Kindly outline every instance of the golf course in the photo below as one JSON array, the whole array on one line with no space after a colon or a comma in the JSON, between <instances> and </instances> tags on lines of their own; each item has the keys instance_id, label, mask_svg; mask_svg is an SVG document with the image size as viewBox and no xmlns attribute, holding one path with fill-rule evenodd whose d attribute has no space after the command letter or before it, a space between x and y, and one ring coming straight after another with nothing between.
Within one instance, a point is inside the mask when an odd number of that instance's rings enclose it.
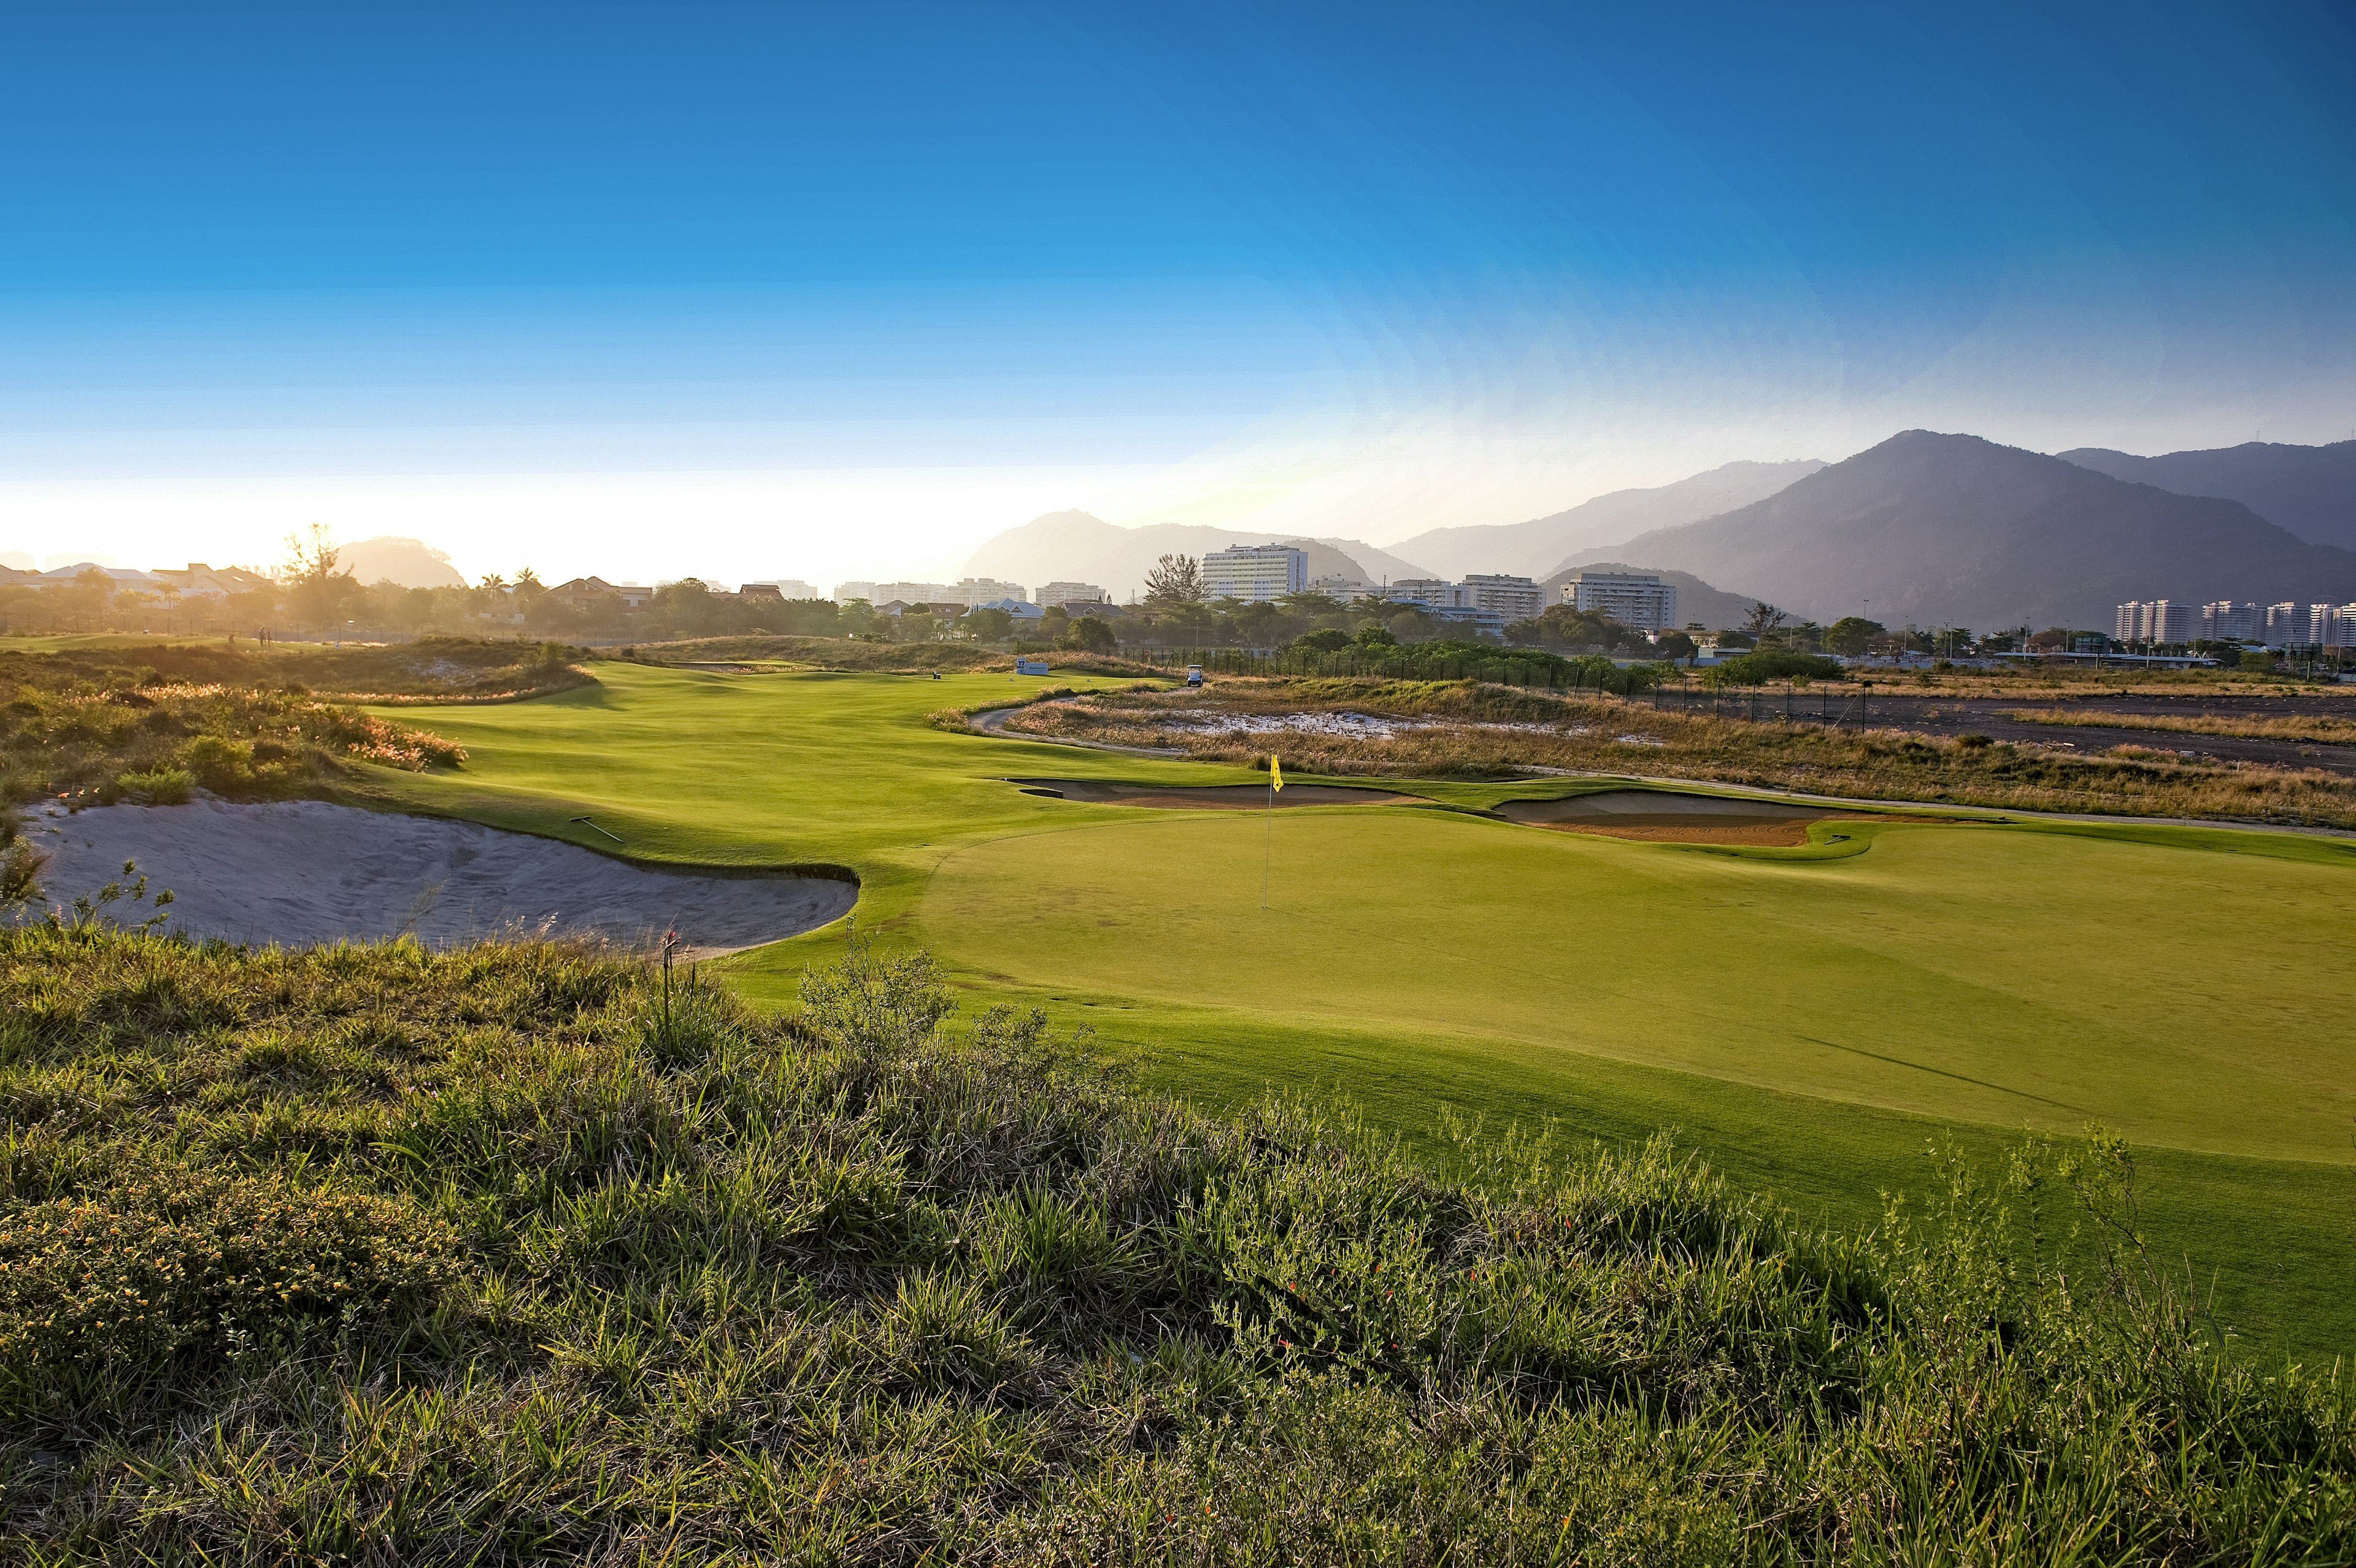
<instances>
[{"instance_id":1,"label":"golf course","mask_svg":"<svg viewBox=\"0 0 2356 1568\"><path fill-rule=\"evenodd\" d=\"M1087 1025L1148 1084L1222 1104L1280 1090L1336 1098L1436 1158L1439 1109L1622 1143L1664 1128L1733 1178L1771 1191L1803 1216L1862 1227L1929 1179L1928 1150L1945 1143L1993 1163L2025 1135L2069 1137L2099 1125L2134 1145L2141 1223L2155 1253L2182 1262L2221 1327L2254 1349L2322 1361L2356 1348L2356 1309L2343 1285L2356 1235L2356 841L2250 831L1888 813L1813 823L1797 847L1638 841L1519 825L1491 814L1499 804L1609 787L1601 779L1381 783L1409 799L1269 811L1141 807L1023 781L1201 787L1265 783L1244 770L968 733L932 716L1031 698L1036 676L708 672L601 662L596 684L509 704L400 708L397 714L466 748L461 770L386 774L380 787L401 808L536 833L650 863L849 870L861 886L849 921L712 964L756 1005L790 1006L806 966L839 956L851 933L931 950L975 1004L1013 1002Z\"/></svg>"}]
</instances>

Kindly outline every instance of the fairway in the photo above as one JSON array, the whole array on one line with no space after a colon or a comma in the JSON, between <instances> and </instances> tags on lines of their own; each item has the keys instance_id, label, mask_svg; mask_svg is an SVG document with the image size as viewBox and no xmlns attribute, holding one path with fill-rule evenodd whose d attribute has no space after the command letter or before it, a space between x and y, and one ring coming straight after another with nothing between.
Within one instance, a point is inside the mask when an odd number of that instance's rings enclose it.
<instances>
[{"instance_id":1,"label":"fairway","mask_svg":"<svg viewBox=\"0 0 2356 1568\"><path fill-rule=\"evenodd\" d=\"M1030 696L1036 677L705 674L601 664L599 687L507 706L402 710L470 749L462 774L394 776L386 787L411 805L599 845L572 816L592 813L641 859L712 863L847 866L861 877L860 927L932 946L979 999L1028 999L1095 1027L1157 1083L1219 1099L1285 1085L1343 1091L1411 1139L1427 1136L1440 1103L1622 1137L1673 1124L1725 1166L1849 1223L1873 1215L1881 1190L1920 1180L1919 1150L1945 1125L1976 1150L2030 1127L2066 1134L2099 1121L2143 1147L2154 1235L2164 1252L2189 1251L2244 1331L2310 1352L2356 1347L2356 1316L2337 1282L2356 1228L2349 1132L2356 1109L2356 1043L2345 1000L2356 991L2356 853L2346 842L2211 830L1833 821L1804 848L1698 848L1560 834L1459 810L1580 787L1569 781L1400 785L1425 802L1264 814L1156 809L1025 794L1019 778L1202 786L1252 782L1242 771L949 732L926 721L935 709ZM728 961L727 972L755 1000L789 1002L799 968L844 939L842 925Z\"/></svg>"}]
</instances>

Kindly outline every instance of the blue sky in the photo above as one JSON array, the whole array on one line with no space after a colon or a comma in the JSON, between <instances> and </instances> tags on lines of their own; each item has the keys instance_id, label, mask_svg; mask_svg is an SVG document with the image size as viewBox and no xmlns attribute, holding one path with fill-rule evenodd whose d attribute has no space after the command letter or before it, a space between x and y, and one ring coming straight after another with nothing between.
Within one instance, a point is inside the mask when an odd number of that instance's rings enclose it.
<instances>
[{"instance_id":1,"label":"blue sky","mask_svg":"<svg viewBox=\"0 0 2356 1568\"><path fill-rule=\"evenodd\" d=\"M1909 425L1966 430L2044 449L2342 439L2356 419L2356 13L2344 6L1508 6L378 5L13 7L0 59L0 548L262 560L295 522L428 537L470 569L821 577L948 571L980 536L1055 507L1395 539L1435 524L1507 521L1739 457L1842 456Z\"/></svg>"}]
</instances>

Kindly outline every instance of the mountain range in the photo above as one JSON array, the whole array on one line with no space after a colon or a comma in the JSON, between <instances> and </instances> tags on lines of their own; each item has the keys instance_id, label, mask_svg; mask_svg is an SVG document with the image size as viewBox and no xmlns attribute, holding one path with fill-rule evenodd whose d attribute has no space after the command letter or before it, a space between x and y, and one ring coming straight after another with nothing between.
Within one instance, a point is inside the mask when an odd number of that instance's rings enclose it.
<instances>
[{"instance_id":1,"label":"mountain range","mask_svg":"<svg viewBox=\"0 0 2356 1568\"><path fill-rule=\"evenodd\" d=\"M2059 453L2064 460L2119 478L2181 494L2231 498L2308 542L2356 550L2356 440L2311 447L2253 442L2230 448L2180 452L2144 457L2102 448L2083 448Z\"/></svg>"},{"instance_id":2,"label":"mountain range","mask_svg":"<svg viewBox=\"0 0 2356 1568\"><path fill-rule=\"evenodd\" d=\"M1638 534L1611 554L1735 583L1791 611L1826 622L1857 613L1885 624L2109 627L2115 604L2136 598L2296 600L2356 599L2356 552L2307 542L2234 499L2190 496L2113 477L2086 465L1965 435L1911 431L1806 476L1766 498L1701 522Z\"/></svg>"},{"instance_id":3,"label":"mountain range","mask_svg":"<svg viewBox=\"0 0 2356 1568\"><path fill-rule=\"evenodd\" d=\"M1143 592L1146 574L1162 554L1200 555L1238 544L1289 543L1305 550L1309 578L1335 575L1370 583L1435 575L1402 557L1355 539L1299 538L1279 533L1258 533L1193 525L1162 524L1132 528L1117 527L1081 510L1052 513L997 535L981 545L964 566L962 575L1014 581L1034 590L1054 581L1083 581L1104 587L1118 601Z\"/></svg>"},{"instance_id":4,"label":"mountain range","mask_svg":"<svg viewBox=\"0 0 2356 1568\"><path fill-rule=\"evenodd\" d=\"M1763 499L1826 465L1818 460L1774 463L1737 461L1668 485L1609 492L1563 511L1522 523L1434 528L1396 544L1398 553L1429 564L1437 574L1453 579L1473 572L1497 572L1542 577L1573 569L1573 557L1646 531L1705 519Z\"/></svg>"}]
</instances>

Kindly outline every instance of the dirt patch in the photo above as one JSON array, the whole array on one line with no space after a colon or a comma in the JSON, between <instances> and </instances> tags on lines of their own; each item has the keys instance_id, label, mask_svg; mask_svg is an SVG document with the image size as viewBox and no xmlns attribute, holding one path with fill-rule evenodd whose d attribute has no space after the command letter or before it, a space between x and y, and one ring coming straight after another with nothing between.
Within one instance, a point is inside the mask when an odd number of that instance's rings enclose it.
<instances>
[{"instance_id":1,"label":"dirt patch","mask_svg":"<svg viewBox=\"0 0 2356 1568\"><path fill-rule=\"evenodd\" d=\"M1088 803L1181 809L1265 809L1271 804L1266 784L1218 786L1149 786L1108 782L1033 778L1014 780L1026 793ZM1274 795L1277 807L1398 804L1419 802L1420 797L1379 790L1319 784L1289 784Z\"/></svg>"},{"instance_id":2,"label":"dirt patch","mask_svg":"<svg viewBox=\"0 0 2356 1568\"><path fill-rule=\"evenodd\" d=\"M1867 815L1804 804L1624 788L1553 799L1510 801L1497 806L1497 815L1520 824L1637 840L1785 846L1804 845L1809 823L1830 819L1869 819Z\"/></svg>"},{"instance_id":3,"label":"dirt patch","mask_svg":"<svg viewBox=\"0 0 2356 1568\"><path fill-rule=\"evenodd\" d=\"M850 912L859 891L853 882L816 876L659 869L621 861L572 844L463 822L372 812L316 802L246 805L202 801L181 806L117 805L36 819L27 828L34 844L53 857L44 882L50 901L64 901L101 886L134 859L153 888L175 892L165 932L245 944L294 946L410 934L440 947L514 933L593 935L637 947L672 929L700 956L776 941L830 923Z\"/></svg>"}]
</instances>

